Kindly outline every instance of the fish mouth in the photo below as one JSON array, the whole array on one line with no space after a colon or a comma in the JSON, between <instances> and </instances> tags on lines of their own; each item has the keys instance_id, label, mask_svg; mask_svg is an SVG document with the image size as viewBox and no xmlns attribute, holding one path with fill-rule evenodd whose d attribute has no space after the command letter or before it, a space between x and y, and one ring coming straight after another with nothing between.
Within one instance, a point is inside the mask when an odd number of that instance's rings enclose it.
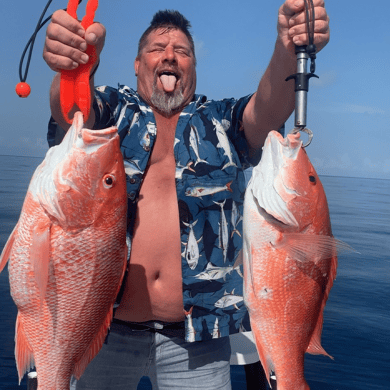
<instances>
[{"instance_id":1,"label":"fish mouth","mask_svg":"<svg viewBox=\"0 0 390 390\"><path fill-rule=\"evenodd\" d=\"M61 159L70 152L72 148L76 148L83 149L88 154L90 154L97 151L100 147L109 142L117 136L117 128L113 126L109 128L101 130L93 130L84 128L83 114L79 111L74 114L72 126L68 131L60 145L56 145L56 154Z\"/></svg>"},{"instance_id":2,"label":"fish mouth","mask_svg":"<svg viewBox=\"0 0 390 390\"><path fill-rule=\"evenodd\" d=\"M280 133L275 131L271 131L268 136L269 141L273 157L275 161L275 165L280 166L283 164L283 158L286 158L296 160L298 153L304 143L300 139L300 133L293 134L289 134L284 138ZM281 153L278 152L279 148L281 148Z\"/></svg>"},{"instance_id":3,"label":"fish mouth","mask_svg":"<svg viewBox=\"0 0 390 390\"><path fill-rule=\"evenodd\" d=\"M116 127L112 127L107 129L101 130L97 130L85 129L84 127L78 135L74 146L85 151L87 154L91 154L97 151L102 146L107 144L118 136L117 129Z\"/></svg>"}]
</instances>

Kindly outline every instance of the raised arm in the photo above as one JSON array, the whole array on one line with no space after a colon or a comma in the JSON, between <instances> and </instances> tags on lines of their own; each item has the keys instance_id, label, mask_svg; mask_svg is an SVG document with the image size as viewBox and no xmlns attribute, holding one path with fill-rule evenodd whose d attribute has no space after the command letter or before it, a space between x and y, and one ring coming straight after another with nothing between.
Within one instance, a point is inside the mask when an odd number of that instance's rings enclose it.
<instances>
[{"instance_id":1,"label":"raised arm","mask_svg":"<svg viewBox=\"0 0 390 390\"><path fill-rule=\"evenodd\" d=\"M47 64L53 71L58 72L62 69L71 70L88 61L84 52L87 48L87 44L95 45L98 57L103 49L105 38L105 30L104 26L98 23L92 24L85 32L80 22L76 20L63 10L58 10L53 14L51 22L47 28L46 37L43 53L43 57ZM50 91L50 104L52 116L63 129L66 130L71 126L64 120L61 110L60 103L60 74L57 73L53 80ZM89 117L86 121L86 127L92 128L95 118L94 110L91 108ZM93 76L90 81L91 92L91 96L93 96L94 81ZM75 110L70 113L71 117Z\"/></svg>"},{"instance_id":2,"label":"raised arm","mask_svg":"<svg viewBox=\"0 0 390 390\"><path fill-rule=\"evenodd\" d=\"M249 144L253 148L261 148L269 131L278 129L290 116L295 106L295 100L294 83L284 81L288 76L296 72L296 64L295 45L308 45L308 38L306 25L305 4L304 0L286 0L279 10L277 28L278 34L273 55L269 64L259 84L257 91L250 100L243 114L243 122L245 134ZM315 27L314 42L318 52L328 43L330 34L329 29L329 18L325 9L323 0L313 0L315 8Z\"/></svg>"}]
</instances>

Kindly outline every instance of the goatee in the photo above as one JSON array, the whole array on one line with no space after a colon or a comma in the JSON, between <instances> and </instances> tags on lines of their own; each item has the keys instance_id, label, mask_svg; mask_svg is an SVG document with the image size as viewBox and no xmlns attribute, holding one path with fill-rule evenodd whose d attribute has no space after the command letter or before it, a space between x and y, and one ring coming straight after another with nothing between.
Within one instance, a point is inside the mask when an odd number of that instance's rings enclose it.
<instances>
[{"instance_id":1,"label":"goatee","mask_svg":"<svg viewBox=\"0 0 390 390\"><path fill-rule=\"evenodd\" d=\"M151 102L154 108L163 114L169 116L179 111L182 107L183 102L184 98L182 91L179 87L172 92L166 92L157 88L157 74L154 79L152 95L151 96Z\"/></svg>"}]
</instances>

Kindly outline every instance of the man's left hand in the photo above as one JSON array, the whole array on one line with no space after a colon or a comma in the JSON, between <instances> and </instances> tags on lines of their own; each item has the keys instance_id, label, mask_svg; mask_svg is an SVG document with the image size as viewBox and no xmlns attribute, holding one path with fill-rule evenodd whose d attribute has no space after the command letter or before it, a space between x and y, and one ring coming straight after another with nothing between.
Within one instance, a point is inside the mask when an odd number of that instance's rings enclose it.
<instances>
[{"instance_id":1,"label":"man's left hand","mask_svg":"<svg viewBox=\"0 0 390 390\"><path fill-rule=\"evenodd\" d=\"M305 1L303 0L286 0L284 4L280 7L278 17L278 38L282 43L284 47L289 53L295 57L295 46L307 45L309 42L306 22ZM318 53L328 42L330 37L329 18L325 9L324 0L313 0L315 11L314 38L314 42ZM308 1L309 7L310 7L310 1ZM309 13L311 15L310 8Z\"/></svg>"}]
</instances>

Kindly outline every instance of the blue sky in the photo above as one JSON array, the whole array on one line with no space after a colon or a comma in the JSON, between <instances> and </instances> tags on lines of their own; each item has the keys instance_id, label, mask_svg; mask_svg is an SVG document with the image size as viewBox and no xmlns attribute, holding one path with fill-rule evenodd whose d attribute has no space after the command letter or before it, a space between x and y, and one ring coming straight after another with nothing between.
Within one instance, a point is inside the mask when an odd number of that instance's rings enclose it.
<instances>
[{"instance_id":1,"label":"blue sky","mask_svg":"<svg viewBox=\"0 0 390 390\"><path fill-rule=\"evenodd\" d=\"M331 40L325 49L318 54L316 63L319 80L310 79L307 126L314 132L314 139L307 151L319 174L345 176L390 178L390 33L389 24L390 6L387 0L380 0L370 3L359 1L334 1L325 3L331 19ZM97 84L116 85L121 82L135 88L136 84L133 67L138 39L149 23L154 13L160 9L177 9L191 21L198 59L197 73L198 77L197 92L214 99L243 96L254 91L271 57L276 36L277 11L283 0L255 0L202 0L187 2L180 0L145 0L141 3L127 0L100 0L96 18L107 27L107 38L96 80ZM0 100L1 129L0 134L0 155L44 156L47 150L46 134L49 115L49 87L54 74L41 58L45 33L44 29L38 34L27 81L31 85L32 93L27 99L20 99L13 90L19 81L18 72L20 56L46 4L46 0L2 1L0 20L2 47L0 78L2 94ZM54 0L47 14L67 6L67 0ZM79 7L78 17L84 16L86 0ZM286 125L286 130L293 129L293 115Z\"/></svg>"}]
</instances>

